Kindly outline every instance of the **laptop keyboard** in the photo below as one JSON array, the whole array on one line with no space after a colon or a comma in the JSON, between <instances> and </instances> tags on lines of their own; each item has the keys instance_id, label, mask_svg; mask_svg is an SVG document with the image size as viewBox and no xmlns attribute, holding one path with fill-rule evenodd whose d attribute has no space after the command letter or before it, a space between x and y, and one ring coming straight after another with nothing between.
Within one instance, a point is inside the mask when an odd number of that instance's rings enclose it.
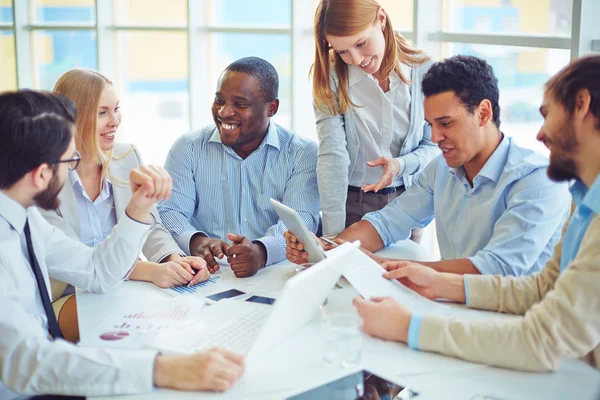
<instances>
[{"instance_id":1,"label":"laptop keyboard","mask_svg":"<svg viewBox=\"0 0 600 400\"><path fill-rule=\"evenodd\" d=\"M271 310L269 307L261 307L248 309L242 314L224 324L219 324L220 326L215 330L201 332L195 337L193 351L201 351L216 346L238 353L244 353L248 350L255 339Z\"/></svg>"}]
</instances>

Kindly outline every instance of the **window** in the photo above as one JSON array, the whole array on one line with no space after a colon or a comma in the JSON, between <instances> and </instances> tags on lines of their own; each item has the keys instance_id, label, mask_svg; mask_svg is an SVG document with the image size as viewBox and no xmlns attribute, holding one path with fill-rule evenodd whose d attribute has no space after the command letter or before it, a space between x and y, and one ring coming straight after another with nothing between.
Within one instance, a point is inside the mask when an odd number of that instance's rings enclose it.
<instances>
[{"instance_id":1,"label":"window","mask_svg":"<svg viewBox=\"0 0 600 400\"><path fill-rule=\"evenodd\" d=\"M441 43L441 49L442 59L457 54L467 54L485 59L493 68L499 83L500 94L501 124L501 131L505 134L512 137L522 146L533 149L545 155L549 154L547 148L535 138L542 124L542 120L539 110L543 95L543 84L555 73L569 62L571 52L564 50L522 47L485 45L454 43Z\"/></svg>"},{"instance_id":2,"label":"window","mask_svg":"<svg viewBox=\"0 0 600 400\"><path fill-rule=\"evenodd\" d=\"M16 90L17 84L16 55L13 16L12 0L0 0L0 69L2 72L0 75L0 92L7 90Z\"/></svg>"},{"instance_id":3,"label":"window","mask_svg":"<svg viewBox=\"0 0 600 400\"><path fill-rule=\"evenodd\" d=\"M482 32L477 22L484 19L489 20L489 26L486 33L509 33L532 34L570 35L573 6L573 1L548 0L526 1L461 0L442 0L441 14L442 20L442 30L450 32Z\"/></svg>"}]
</instances>

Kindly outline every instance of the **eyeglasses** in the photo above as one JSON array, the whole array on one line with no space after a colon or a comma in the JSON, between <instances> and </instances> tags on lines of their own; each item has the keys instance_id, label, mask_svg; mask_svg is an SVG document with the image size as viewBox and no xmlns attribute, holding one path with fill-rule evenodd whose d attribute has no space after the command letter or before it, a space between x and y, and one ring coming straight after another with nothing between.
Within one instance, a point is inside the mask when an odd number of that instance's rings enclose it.
<instances>
[{"instance_id":1,"label":"eyeglasses","mask_svg":"<svg viewBox=\"0 0 600 400\"><path fill-rule=\"evenodd\" d=\"M75 170L79 164L79 163L81 159L80 153L77 151L75 151L75 157L68 159L55 161L48 163L51 164L68 163L68 168L71 170Z\"/></svg>"}]
</instances>

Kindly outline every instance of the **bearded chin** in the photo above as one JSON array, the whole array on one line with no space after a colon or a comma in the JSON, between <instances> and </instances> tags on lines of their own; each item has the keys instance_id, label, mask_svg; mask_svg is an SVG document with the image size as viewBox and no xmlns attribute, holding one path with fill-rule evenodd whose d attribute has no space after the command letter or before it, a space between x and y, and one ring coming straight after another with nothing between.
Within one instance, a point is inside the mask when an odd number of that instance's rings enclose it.
<instances>
[{"instance_id":1,"label":"bearded chin","mask_svg":"<svg viewBox=\"0 0 600 400\"><path fill-rule=\"evenodd\" d=\"M56 175L54 175L51 180L47 188L43 191L37 194L34 198L34 200L37 206L46 211L55 210L60 206L60 201L58 196L63 186L59 182Z\"/></svg>"},{"instance_id":2,"label":"bearded chin","mask_svg":"<svg viewBox=\"0 0 600 400\"><path fill-rule=\"evenodd\" d=\"M550 163L547 170L548 177L553 181L558 182L568 181L577 178L577 169L574 160L569 158L565 158L557 160L551 156L550 159Z\"/></svg>"}]
</instances>

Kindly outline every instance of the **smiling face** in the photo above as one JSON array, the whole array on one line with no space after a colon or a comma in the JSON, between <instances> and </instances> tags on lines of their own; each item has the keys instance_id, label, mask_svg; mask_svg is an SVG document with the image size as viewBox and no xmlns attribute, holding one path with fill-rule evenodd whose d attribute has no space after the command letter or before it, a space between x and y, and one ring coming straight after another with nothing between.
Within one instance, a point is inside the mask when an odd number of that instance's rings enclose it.
<instances>
[{"instance_id":1,"label":"smiling face","mask_svg":"<svg viewBox=\"0 0 600 400\"><path fill-rule=\"evenodd\" d=\"M385 45L385 40L382 29L386 21L384 11L380 9L378 13L377 19L369 28L358 34L350 36L339 36L325 35L326 39L334 50L346 64L357 66L362 69L365 73L372 74L376 74L380 68L384 57Z\"/></svg>"},{"instance_id":2,"label":"smiling face","mask_svg":"<svg viewBox=\"0 0 600 400\"><path fill-rule=\"evenodd\" d=\"M271 117L276 114L279 103L277 99L266 103L258 79L253 76L245 73L225 70L219 79L212 108L213 119L219 131L222 143L232 148L242 157L246 156L258 147L266 134Z\"/></svg>"},{"instance_id":3,"label":"smiling face","mask_svg":"<svg viewBox=\"0 0 600 400\"><path fill-rule=\"evenodd\" d=\"M550 93L546 92L540 109L544 122L537 136L537 140L541 141L550 151L550 163L548 169L548 176L555 181L563 181L578 178L577 163L575 158L580 147L576 137L571 118L565 108L556 101Z\"/></svg>"},{"instance_id":4,"label":"smiling face","mask_svg":"<svg viewBox=\"0 0 600 400\"><path fill-rule=\"evenodd\" d=\"M441 150L448 166L455 168L463 166L467 169L470 163L478 162L481 153L485 146L484 133L480 124L479 107L472 113L465 107L452 90L435 95L426 97L424 103L426 121L432 127L432 140Z\"/></svg>"},{"instance_id":5,"label":"smiling face","mask_svg":"<svg viewBox=\"0 0 600 400\"><path fill-rule=\"evenodd\" d=\"M99 101L97 123L98 142L102 151L109 151L113 149L117 129L121 122L121 115L119 103L119 100L112 85L109 84L104 87Z\"/></svg>"}]
</instances>

